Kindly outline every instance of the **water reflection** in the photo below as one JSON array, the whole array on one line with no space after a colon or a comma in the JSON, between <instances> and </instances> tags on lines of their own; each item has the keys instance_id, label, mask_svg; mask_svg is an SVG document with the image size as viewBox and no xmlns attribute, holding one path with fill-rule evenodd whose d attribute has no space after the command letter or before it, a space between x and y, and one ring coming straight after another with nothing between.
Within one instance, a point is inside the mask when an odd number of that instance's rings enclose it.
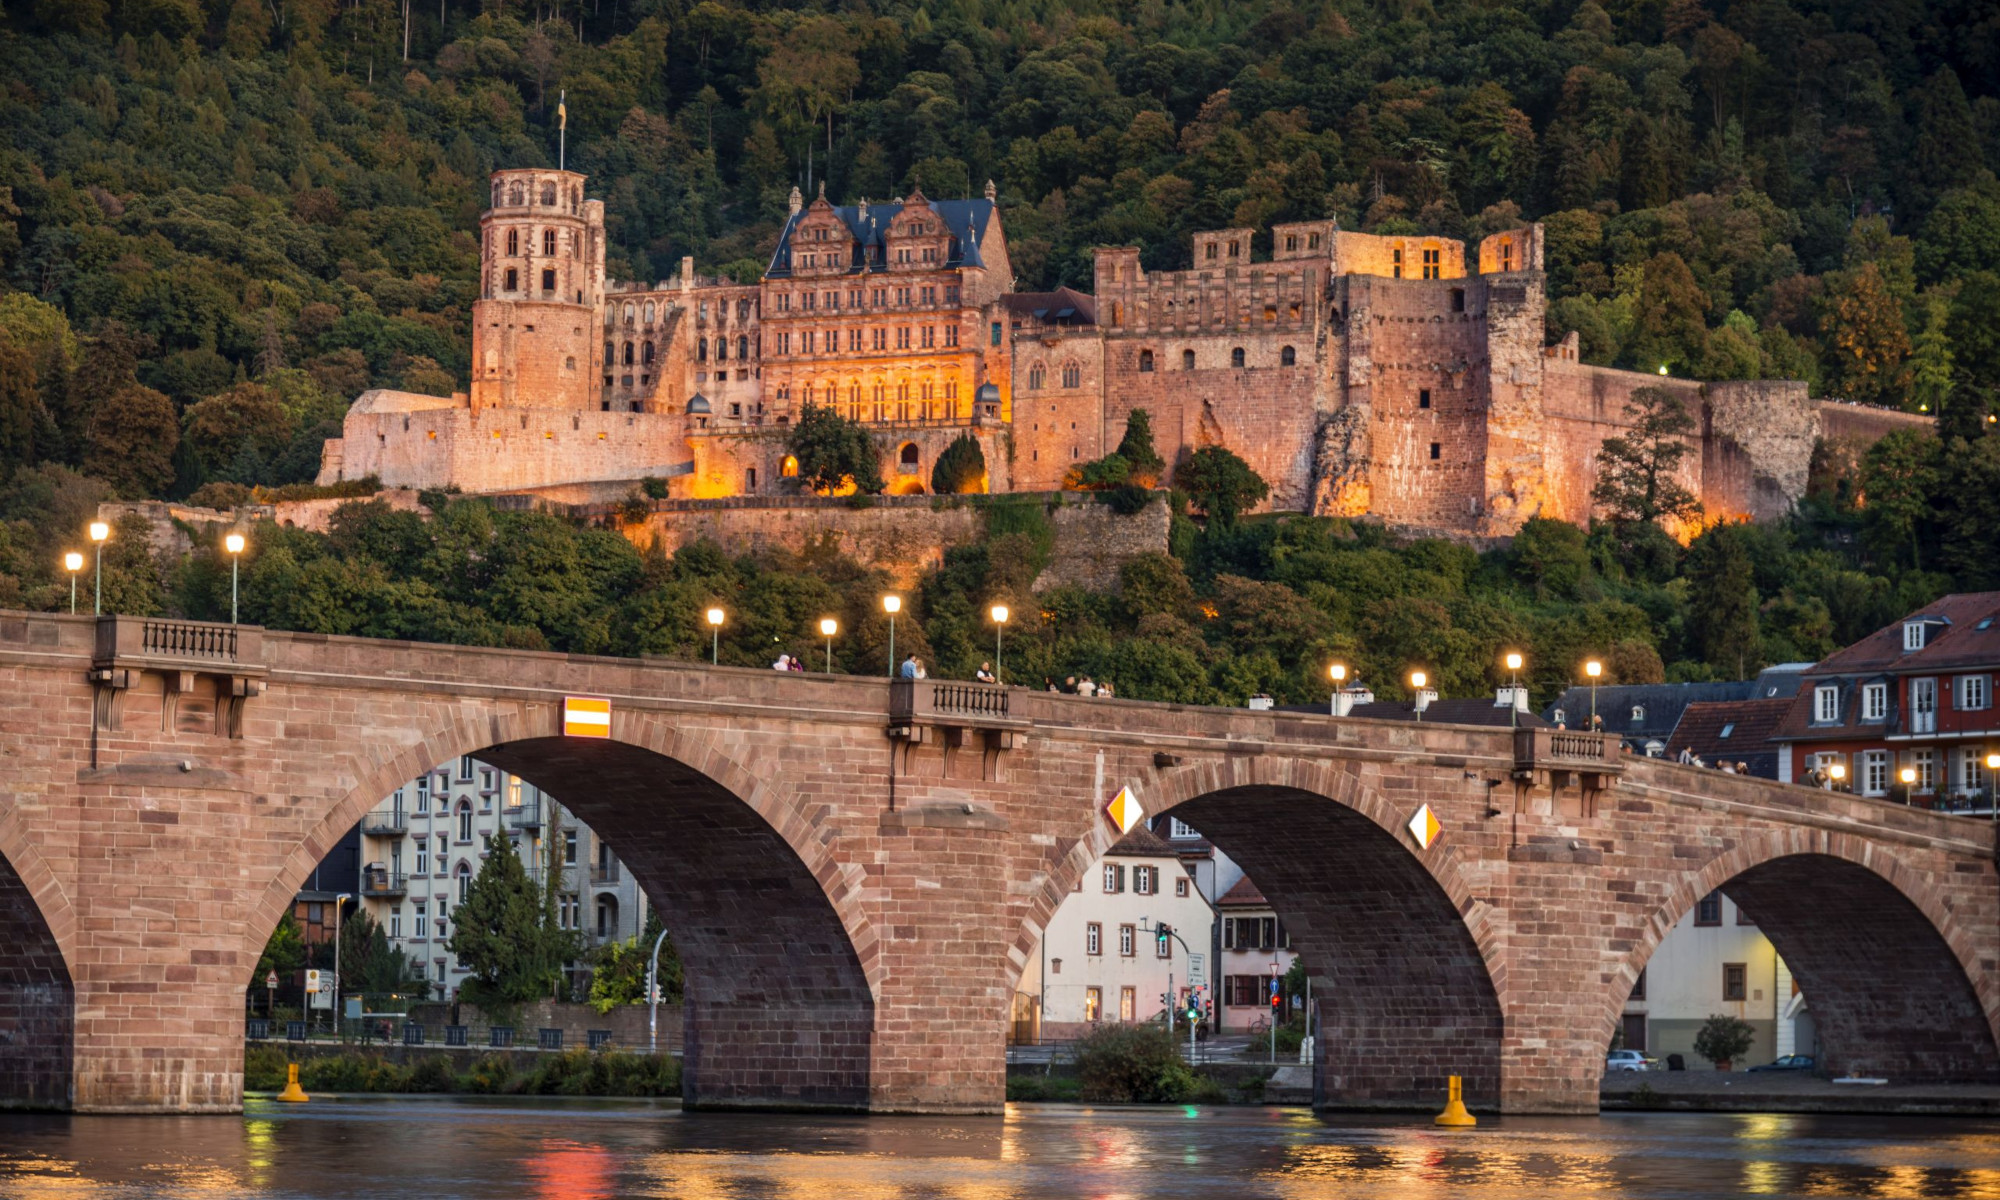
<instances>
[{"instance_id":1,"label":"water reflection","mask_svg":"<svg viewBox=\"0 0 2000 1200\"><path fill-rule=\"evenodd\" d=\"M657 1197L733 1200L1149 1200L1159 1197L1301 1200L1356 1196L1394 1200L1471 1197L1791 1195L2000 1198L2000 1122L1744 1115L1625 1114L1591 1118L1487 1120L1477 1130L1447 1133L1406 1118L1315 1118L1298 1110L1014 1108L1004 1117L885 1119L691 1114L649 1103L425 1098L315 1102L298 1110L255 1101L243 1118L0 1117L0 1199L136 1198L525 1196L545 1200Z\"/></svg>"}]
</instances>

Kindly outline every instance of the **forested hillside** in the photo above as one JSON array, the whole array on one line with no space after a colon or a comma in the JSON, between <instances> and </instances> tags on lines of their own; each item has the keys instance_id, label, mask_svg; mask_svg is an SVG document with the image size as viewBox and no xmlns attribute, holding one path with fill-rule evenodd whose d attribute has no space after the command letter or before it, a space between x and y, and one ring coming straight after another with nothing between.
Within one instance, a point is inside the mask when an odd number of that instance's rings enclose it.
<instances>
[{"instance_id":1,"label":"forested hillside","mask_svg":"<svg viewBox=\"0 0 2000 1200\"><path fill-rule=\"evenodd\" d=\"M1163 698L1305 691L1305 661L1363 630L1374 654L1450 645L1468 679L1503 639L1531 636L1548 665L1578 633L1629 649L1636 674L1736 673L1765 658L1812 656L1947 587L2000 584L2000 438L1987 436L2000 349L2000 10L1986 0L1394 0L1315 3L1007 0L821 5L661 0L6 0L0 54L0 603L61 606L68 593L55 561L97 499L307 480L347 401L368 385L441 392L464 385L484 173L556 160L556 96L567 92L567 160L606 201L614 276L658 280L690 253L707 269L754 279L796 186L838 198L971 194L995 179L1022 288L1089 284L1092 246L1137 243L1151 267L1182 265L1193 229L1333 215L1347 228L1475 236L1526 219L1546 223L1553 337L1576 329L1591 360L1717 377L1804 376L1818 393L1942 412L1944 440L1895 438L1862 464L1825 463L1822 491L1783 530L1718 529L1686 551L1634 529L1598 530L1587 544L1548 527L1496 558L1300 520L1179 534L1175 565L1131 599L1063 599L1030 662L1060 670L1093 652L1153 660L1102 667ZM774 615L834 601L859 613L875 585L850 564L642 563L616 541L465 511L421 534L284 535L252 551L251 613L274 624L575 648L686 651L697 597L774 589ZM957 560L927 586L923 618L943 664L965 669L984 644L971 606L1013 579L1006 547ZM110 587L122 608L217 615L217 563L208 553L161 576L129 540L113 548Z\"/></svg>"}]
</instances>

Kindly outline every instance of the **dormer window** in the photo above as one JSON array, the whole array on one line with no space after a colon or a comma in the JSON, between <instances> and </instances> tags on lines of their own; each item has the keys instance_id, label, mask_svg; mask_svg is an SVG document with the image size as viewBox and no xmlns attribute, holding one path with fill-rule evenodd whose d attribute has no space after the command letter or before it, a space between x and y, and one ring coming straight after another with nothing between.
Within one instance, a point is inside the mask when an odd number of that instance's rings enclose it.
<instances>
[{"instance_id":1,"label":"dormer window","mask_svg":"<svg viewBox=\"0 0 2000 1200\"><path fill-rule=\"evenodd\" d=\"M1839 690L1837 685L1817 685L1814 694L1814 721L1820 723L1834 723L1840 720Z\"/></svg>"},{"instance_id":2,"label":"dormer window","mask_svg":"<svg viewBox=\"0 0 2000 1200\"><path fill-rule=\"evenodd\" d=\"M1645 707L1638 705L1633 705L1630 711L1630 720L1632 725L1636 726L1641 725L1645 720L1646 714Z\"/></svg>"},{"instance_id":3,"label":"dormer window","mask_svg":"<svg viewBox=\"0 0 2000 1200\"><path fill-rule=\"evenodd\" d=\"M1921 621L1911 621L1905 623L1903 630L1903 649L1906 652L1924 649L1926 642L1926 624Z\"/></svg>"}]
</instances>

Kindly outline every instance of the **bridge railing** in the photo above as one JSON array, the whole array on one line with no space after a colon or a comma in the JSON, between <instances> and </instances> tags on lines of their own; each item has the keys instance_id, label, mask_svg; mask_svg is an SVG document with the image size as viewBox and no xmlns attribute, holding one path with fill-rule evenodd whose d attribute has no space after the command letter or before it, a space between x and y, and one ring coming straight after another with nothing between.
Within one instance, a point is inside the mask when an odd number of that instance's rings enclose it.
<instances>
[{"instance_id":1,"label":"bridge railing","mask_svg":"<svg viewBox=\"0 0 2000 1200\"><path fill-rule=\"evenodd\" d=\"M126 616L100 616L96 629L95 657L100 664L127 664L137 666L182 666L199 670L232 672L262 665L262 628L257 626Z\"/></svg>"},{"instance_id":2,"label":"bridge railing","mask_svg":"<svg viewBox=\"0 0 2000 1200\"><path fill-rule=\"evenodd\" d=\"M953 722L976 725L991 722L1006 722L1010 720L1009 690L996 685L948 680L914 680L899 679L891 681L890 706L891 725L900 726L929 722Z\"/></svg>"},{"instance_id":3,"label":"bridge railing","mask_svg":"<svg viewBox=\"0 0 2000 1200\"><path fill-rule=\"evenodd\" d=\"M1516 770L1561 770L1600 773L1620 773L1624 766L1619 738L1611 734L1543 728L1522 728L1514 731L1514 753Z\"/></svg>"}]
</instances>

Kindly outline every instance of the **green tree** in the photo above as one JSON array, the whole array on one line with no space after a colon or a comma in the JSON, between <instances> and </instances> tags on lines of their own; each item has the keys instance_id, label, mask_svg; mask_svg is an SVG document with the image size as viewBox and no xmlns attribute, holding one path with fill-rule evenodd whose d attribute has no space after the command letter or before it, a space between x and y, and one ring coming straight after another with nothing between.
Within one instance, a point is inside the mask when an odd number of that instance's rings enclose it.
<instances>
[{"instance_id":1,"label":"green tree","mask_svg":"<svg viewBox=\"0 0 2000 1200\"><path fill-rule=\"evenodd\" d=\"M1694 649L1713 668L1728 678L1745 679L1759 664L1759 607L1749 538L1743 525L1725 524L1707 530L1690 545L1685 570L1688 582L1687 623Z\"/></svg>"},{"instance_id":2,"label":"green tree","mask_svg":"<svg viewBox=\"0 0 2000 1200\"><path fill-rule=\"evenodd\" d=\"M1908 380L1905 362L1911 351L1902 304L1887 283L1876 263L1870 260L1855 271L1841 273L1831 287L1823 322L1831 347L1835 372L1831 383L1848 399L1871 403L1899 401Z\"/></svg>"},{"instance_id":3,"label":"green tree","mask_svg":"<svg viewBox=\"0 0 2000 1200\"><path fill-rule=\"evenodd\" d=\"M1191 506L1206 516L1211 526L1226 528L1234 524L1241 512L1265 499L1269 493L1269 486L1246 461L1224 447L1208 446L1195 451L1182 461L1175 471L1174 484L1188 495Z\"/></svg>"},{"instance_id":4,"label":"green tree","mask_svg":"<svg viewBox=\"0 0 2000 1200\"><path fill-rule=\"evenodd\" d=\"M1912 569L1922 569L1921 531L1935 509L1933 498L1940 483L1941 444L1927 433L1911 430L1894 430L1870 447L1862 461L1860 504L1865 534L1877 551L1886 555L1907 547Z\"/></svg>"},{"instance_id":5,"label":"green tree","mask_svg":"<svg viewBox=\"0 0 2000 1200\"><path fill-rule=\"evenodd\" d=\"M225 474L239 459L252 456L261 463L285 450L293 433L293 424L277 392L261 384L245 382L189 405L184 417L184 437L188 447L205 473L212 477ZM238 478L236 482L261 483L265 480Z\"/></svg>"},{"instance_id":6,"label":"green tree","mask_svg":"<svg viewBox=\"0 0 2000 1200\"><path fill-rule=\"evenodd\" d=\"M1923 300L1924 325L1917 338L1910 362L1909 404L1917 411L1941 415L1952 390L1954 357L1947 330L1951 310L1950 295L1934 289Z\"/></svg>"},{"instance_id":7,"label":"green tree","mask_svg":"<svg viewBox=\"0 0 2000 1200\"><path fill-rule=\"evenodd\" d=\"M663 930L656 910L649 910L646 925L638 937L599 946L592 954L593 969L588 1001L595 1011L604 1015L620 1005L646 1004L647 1000L645 986L654 944ZM683 966L670 936L660 946L657 981L662 1005L677 1005L682 1001L684 987Z\"/></svg>"},{"instance_id":8,"label":"green tree","mask_svg":"<svg viewBox=\"0 0 2000 1200\"><path fill-rule=\"evenodd\" d=\"M1695 1053L1715 1064L1733 1064L1752 1048L1755 1040L1755 1030L1747 1021L1728 1015L1710 1015L1697 1032L1694 1044Z\"/></svg>"},{"instance_id":9,"label":"green tree","mask_svg":"<svg viewBox=\"0 0 2000 1200\"><path fill-rule=\"evenodd\" d=\"M931 489L934 494L975 494L987 490L987 467L983 453L977 441L968 434L961 434L951 442L939 456L931 475Z\"/></svg>"},{"instance_id":10,"label":"green tree","mask_svg":"<svg viewBox=\"0 0 2000 1200\"><path fill-rule=\"evenodd\" d=\"M1710 300L1698 285L1685 260L1677 253L1663 250L1646 262L1639 286L1630 337L1626 343L1626 358L1639 369L1650 371L1662 365L1688 372L1707 358L1709 336L1705 320Z\"/></svg>"},{"instance_id":11,"label":"green tree","mask_svg":"<svg viewBox=\"0 0 2000 1200\"><path fill-rule=\"evenodd\" d=\"M173 457L180 435L171 400L162 393L135 383L123 388L96 405L90 419L82 465L87 472L111 482L124 497L141 498L161 495L174 478Z\"/></svg>"},{"instance_id":12,"label":"green tree","mask_svg":"<svg viewBox=\"0 0 2000 1200\"><path fill-rule=\"evenodd\" d=\"M561 982L561 960L551 955L548 927L554 923L541 890L528 876L513 845L506 837L497 835L487 839L486 857L465 898L452 909L453 927L446 949L465 964L469 973L461 992L465 998L488 1009L501 1009L550 996ZM549 840L552 847L560 841L552 834Z\"/></svg>"},{"instance_id":13,"label":"green tree","mask_svg":"<svg viewBox=\"0 0 2000 1200\"><path fill-rule=\"evenodd\" d=\"M1686 520L1701 511L1698 498L1678 480L1681 461L1694 450L1689 439L1697 425L1680 398L1665 387L1650 386L1635 389L1623 408L1630 432L1603 441L1599 454L1599 476L1592 490L1592 502L1608 511L1614 520L1625 523L1654 523L1669 519Z\"/></svg>"},{"instance_id":14,"label":"green tree","mask_svg":"<svg viewBox=\"0 0 2000 1200\"><path fill-rule=\"evenodd\" d=\"M1147 488L1157 487L1166 465L1155 448L1149 411L1137 407L1128 413L1124 432L1114 454L1127 465L1128 473L1124 483Z\"/></svg>"},{"instance_id":15,"label":"green tree","mask_svg":"<svg viewBox=\"0 0 2000 1200\"><path fill-rule=\"evenodd\" d=\"M282 982L305 966L306 950L301 933L292 912L288 909L281 917L261 953L253 973L253 989L263 987L268 974L276 971Z\"/></svg>"},{"instance_id":16,"label":"green tree","mask_svg":"<svg viewBox=\"0 0 2000 1200\"><path fill-rule=\"evenodd\" d=\"M876 448L865 427L843 415L832 407L805 403L788 441L788 450L797 459L800 484L822 494L833 494L850 485L857 493L878 494L884 489Z\"/></svg>"}]
</instances>

